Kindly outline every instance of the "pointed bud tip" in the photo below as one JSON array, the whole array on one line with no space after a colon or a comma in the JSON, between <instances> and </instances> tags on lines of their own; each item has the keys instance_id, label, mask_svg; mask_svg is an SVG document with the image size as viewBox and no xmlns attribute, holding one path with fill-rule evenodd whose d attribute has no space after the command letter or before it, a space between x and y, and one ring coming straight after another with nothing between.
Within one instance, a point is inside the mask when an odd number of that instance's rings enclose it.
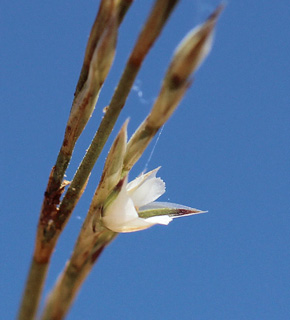
<instances>
[{"instance_id":1,"label":"pointed bud tip","mask_svg":"<svg viewBox=\"0 0 290 320\"><path fill-rule=\"evenodd\" d=\"M219 17L221 13L224 9L225 7L225 3L223 2L213 11L215 12L211 13L207 20L214 20L216 21L218 17Z\"/></svg>"},{"instance_id":2,"label":"pointed bud tip","mask_svg":"<svg viewBox=\"0 0 290 320\"><path fill-rule=\"evenodd\" d=\"M222 2L211 14L210 14L204 23L197 27L197 29L200 34L204 34L204 42L208 37L212 36L213 32L214 29L218 19L225 6Z\"/></svg>"},{"instance_id":3,"label":"pointed bud tip","mask_svg":"<svg viewBox=\"0 0 290 320\"><path fill-rule=\"evenodd\" d=\"M204 211L193 208L179 208L181 209L177 209L173 216L173 218L175 218L179 217L192 215L204 213L206 213L209 211Z\"/></svg>"},{"instance_id":4,"label":"pointed bud tip","mask_svg":"<svg viewBox=\"0 0 290 320\"><path fill-rule=\"evenodd\" d=\"M212 34L212 32L217 22L217 20L219 17L225 6L225 4L223 3L221 3L208 17L203 25L202 24L200 30L202 30L208 35Z\"/></svg>"},{"instance_id":5,"label":"pointed bud tip","mask_svg":"<svg viewBox=\"0 0 290 320\"><path fill-rule=\"evenodd\" d=\"M127 132L128 124L130 119L128 117L122 126L120 130L119 135L124 135L125 133L126 140L127 142Z\"/></svg>"}]
</instances>

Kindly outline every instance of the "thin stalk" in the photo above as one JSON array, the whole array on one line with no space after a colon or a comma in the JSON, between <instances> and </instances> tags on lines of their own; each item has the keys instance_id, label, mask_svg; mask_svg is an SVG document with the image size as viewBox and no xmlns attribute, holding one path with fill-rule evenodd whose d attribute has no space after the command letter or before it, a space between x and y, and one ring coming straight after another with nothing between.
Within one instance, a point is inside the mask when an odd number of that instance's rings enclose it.
<instances>
[{"instance_id":1,"label":"thin stalk","mask_svg":"<svg viewBox=\"0 0 290 320\"><path fill-rule=\"evenodd\" d=\"M56 165L52 170L44 202L45 212L44 219L40 220L38 231L38 241L36 245L35 256L48 264L49 260L59 236L84 189L90 173L102 150L124 105L139 70L147 54L160 33L171 12L178 0L157 0L130 56L119 83L96 134L59 207L58 208L59 200L64 190L63 181L64 174L69 162L74 146L73 142L71 150L67 149L59 154ZM73 292L71 296L64 295L65 299L71 302L64 304L69 307L73 299L81 284L89 272L93 264L105 246L114 238L115 234L107 230L105 238L101 240L97 239L96 244L99 249L96 252L95 245L93 250L90 254L90 262L83 262L83 265L79 266L78 274L72 272L74 280L72 279L68 281L70 284L75 283L69 288ZM75 100L83 89L89 74L88 65L84 63L76 91ZM67 267L63 275L63 279L58 282L57 291L65 292L67 287L67 281L64 279L70 279L69 275L75 266L72 258L71 267ZM124 4L124 9L119 17L119 23L122 21L124 13L132 1L121 0L118 4ZM45 273L38 285L40 293L45 277ZM88 61L90 62L93 57L89 55ZM28 286L24 292L29 292ZM25 300L21 305L26 305ZM63 319L55 317L54 319ZM24 299L29 299L29 296Z\"/></svg>"},{"instance_id":2,"label":"thin stalk","mask_svg":"<svg viewBox=\"0 0 290 320\"><path fill-rule=\"evenodd\" d=\"M54 167L51 171L42 206L38 225L33 258L33 262L30 267L28 279L25 286L24 292L19 311L19 319L33 319L38 306L50 259L58 238L62 230L56 228L53 222L58 214L58 207L60 199L65 187L68 183L64 178L65 172L69 164L77 137L73 137L73 142L68 145L67 140L67 132L72 131L76 129L70 124L71 114L66 129L66 133ZM103 26L107 25L111 27L111 22L117 9L115 5L115 1L102 0L102 2L95 22L92 28L91 35L89 39L87 52L90 53L85 55L86 66L88 67L87 74L81 73L79 82L83 85L77 85L78 92L75 93L72 110L77 103L80 103L81 110L80 119L82 115L89 117L82 111L85 106L81 101L86 99L81 97L82 91L87 82L91 65L95 73L95 65L94 52L98 58L102 53L107 57L105 50L109 39L107 34L107 39L100 40L102 35L107 32ZM100 72L97 74L99 83L99 90L105 77L104 66L96 64L96 67L101 67ZM94 87L95 78L92 76L89 84L86 89L88 97L91 96L89 91ZM120 24L127 10L122 9L122 14L117 19L118 25ZM80 197L85 187L86 180L80 190L79 195ZM100 43L100 50L96 52L97 48L98 43ZM98 97L98 93L95 88L94 95ZM121 0L118 4L122 5L125 0ZM126 7L130 7L130 0ZM79 123L73 124L78 127ZM82 130L78 129L80 135ZM98 60L102 63L102 59ZM93 102L94 98L90 100Z\"/></svg>"},{"instance_id":3,"label":"thin stalk","mask_svg":"<svg viewBox=\"0 0 290 320\"><path fill-rule=\"evenodd\" d=\"M92 28L90 36L88 42L82 70L79 79L76 90L74 99L72 105L74 106L79 99L79 94L84 85L87 80L90 66L92 60L93 54L102 35L105 29L104 27L107 22L112 14L112 5L113 1L103 0L101 4L95 21ZM41 216L43 216L45 212L49 212L50 210L51 203L57 204L60 197L59 191L61 187L65 173L71 158L75 143L70 144L70 148L67 147L67 140L65 136L63 142L56 161L55 165L52 169L46 190L41 212ZM95 94L98 95L97 91Z\"/></svg>"},{"instance_id":4,"label":"thin stalk","mask_svg":"<svg viewBox=\"0 0 290 320\"><path fill-rule=\"evenodd\" d=\"M190 78L192 74L207 56L211 48L214 28L218 17L224 7L221 4L208 18L205 23L193 29L181 42L177 48L165 75L159 94L154 104L150 113L129 140L124 161L123 176L126 175L141 156L153 137L169 118L175 110L191 84L192 80Z\"/></svg>"},{"instance_id":5,"label":"thin stalk","mask_svg":"<svg viewBox=\"0 0 290 320\"><path fill-rule=\"evenodd\" d=\"M79 198L78 195L94 166L111 132L124 105L143 62L150 49L158 37L178 0L157 0L144 26L128 60L120 80L109 105L97 131L67 191L60 205L57 225L60 229L71 214L76 205Z\"/></svg>"},{"instance_id":6,"label":"thin stalk","mask_svg":"<svg viewBox=\"0 0 290 320\"><path fill-rule=\"evenodd\" d=\"M126 14L134 0L119 0L119 5L118 3L119 9L119 24L120 22L120 25L123 20Z\"/></svg>"},{"instance_id":7,"label":"thin stalk","mask_svg":"<svg viewBox=\"0 0 290 320\"><path fill-rule=\"evenodd\" d=\"M103 227L101 216L104 204L104 190L110 191L111 186L105 186L105 181L114 176L125 175L132 167L142 154L146 147L158 130L170 116L182 98L191 82L189 77L199 63L206 55L209 49L208 40L211 36L218 15L221 9L217 10L200 29L182 42L175 54L166 74L160 93L150 113L131 138L125 148L123 147L126 142L126 124L123 126L111 149L107 158L101 181L96 191L88 213L70 259L49 296L41 320L63 320L82 284L102 251L112 240L117 234ZM82 179L86 179L104 145L124 104L139 68L143 60L138 59L150 48L147 33L144 41L145 47L135 46L127 64L124 72L107 111L93 140L60 206L59 227L63 227L76 202L78 195L77 188L82 186ZM123 169L118 172L117 168L121 166L117 160L123 160ZM156 11L156 17L161 13ZM156 4L164 3L160 0ZM142 37L142 33L137 43ZM150 29L152 24L151 20Z\"/></svg>"},{"instance_id":8,"label":"thin stalk","mask_svg":"<svg viewBox=\"0 0 290 320\"><path fill-rule=\"evenodd\" d=\"M18 317L19 320L23 320L34 319L36 315L42 290L43 288L44 281L46 277L48 266L49 265L48 261L43 263L41 262L37 262L34 257L31 262L30 271L28 275L26 286L23 296L22 303L19 310ZM25 299L24 297L29 297L29 299Z\"/></svg>"},{"instance_id":9,"label":"thin stalk","mask_svg":"<svg viewBox=\"0 0 290 320\"><path fill-rule=\"evenodd\" d=\"M37 229L37 233L35 243L35 247L33 256L28 275L24 291L18 313L18 320L30 320L34 319L38 308L48 269L51 255L54 249L57 237L52 241L48 242L43 239L46 234L45 229L49 234L49 228L46 228L44 222L41 218L47 219L41 215ZM51 215L56 212L56 204L64 189L66 182L63 182L60 186L58 191L53 194L54 201L51 201L51 203L44 203L41 212L43 212L43 207L45 206L50 209ZM50 176L48 185L53 185L50 183L53 178L53 171Z\"/></svg>"},{"instance_id":10,"label":"thin stalk","mask_svg":"<svg viewBox=\"0 0 290 320\"><path fill-rule=\"evenodd\" d=\"M96 47L109 20L111 11L115 1L102 0L100 4L99 10L91 30L86 49L83 63L79 78L74 95L77 97L87 79L91 62L95 48ZM125 16L131 5L134 0L119 0L119 3L117 4L118 14L118 25L121 24Z\"/></svg>"},{"instance_id":11,"label":"thin stalk","mask_svg":"<svg viewBox=\"0 0 290 320\"><path fill-rule=\"evenodd\" d=\"M50 294L45 306L43 313L43 319L61 319L66 314L76 295L80 287L103 249L117 234L102 227L100 220L102 209L102 205L107 196L111 191L115 184L120 178L123 159L125 154L127 139L127 123L126 121L114 142L107 157L100 182L96 190L87 215L79 235L71 258Z\"/></svg>"},{"instance_id":12,"label":"thin stalk","mask_svg":"<svg viewBox=\"0 0 290 320\"><path fill-rule=\"evenodd\" d=\"M83 239L80 237L77 243L73 254L71 258L67 263L64 270L57 281L46 302L46 304L41 317L41 320L62 320L65 316L70 308L81 286L105 247L115 238L117 234L108 230L103 230L93 235L89 242L86 241L82 242Z\"/></svg>"}]
</instances>

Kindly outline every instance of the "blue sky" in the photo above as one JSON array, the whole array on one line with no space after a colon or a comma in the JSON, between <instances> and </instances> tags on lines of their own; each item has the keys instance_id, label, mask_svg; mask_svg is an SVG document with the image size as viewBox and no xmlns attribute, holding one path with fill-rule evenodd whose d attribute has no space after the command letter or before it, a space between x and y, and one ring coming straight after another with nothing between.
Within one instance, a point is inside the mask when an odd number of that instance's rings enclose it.
<instances>
[{"instance_id":1,"label":"blue sky","mask_svg":"<svg viewBox=\"0 0 290 320\"><path fill-rule=\"evenodd\" d=\"M194 83L176 112L165 126L148 166L149 170L161 165L160 175L166 183L167 193L160 199L208 210L206 214L176 220L167 227L157 226L142 232L120 235L106 250L83 287L68 317L69 320L90 319L145 319L189 320L232 319L289 319L290 315L290 257L289 178L290 102L289 21L290 9L288 1L245 1L230 1L218 24L213 51L196 75ZM49 172L55 161L62 139L82 61L88 35L97 10L98 1L28 2L4 1L0 13L1 51L0 98L2 107L1 126L1 215L2 227L0 239L1 259L1 319L13 319L16 313L32 253L38 215ZM182 0L178 6L162 35L146 61L114 131L115 134L126 118L130 117L129 134L133 132L148 112L159 90L160 83L175 47L188 30L205 19L218 3L217 1L199 1ZM121 71L152 2L136 0L120 30L116 59L102 93L95 113L78 143L67 175L70 179L91 139L120 75ZM85 194L79 203L53 257L45 291L48 292L69 256L99 178L108 145L101 160L95 167ZM145 168L153 143L133 170L130 177L134 178Z\"/></svg>"}]
</instances>

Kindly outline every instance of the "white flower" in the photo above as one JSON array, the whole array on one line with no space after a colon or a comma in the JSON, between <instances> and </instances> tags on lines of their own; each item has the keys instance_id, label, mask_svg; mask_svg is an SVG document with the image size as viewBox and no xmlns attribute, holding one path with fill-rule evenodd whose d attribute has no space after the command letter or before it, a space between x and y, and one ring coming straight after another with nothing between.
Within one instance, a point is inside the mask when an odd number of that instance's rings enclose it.
<instances>
[{"instance_id":1,"label":"white flower","mask_svg":"<svg viewBox=\"0 0 290 320\"><path fill-rule=\"evenodd\" d=\"M157 178L156 174L159 168L138 177L130 183L127 182L127 176L122 182L121 188L118 192L117 196L104 208L103 219L103 224L109 229L115 232L132 232L146 229L156 224L167 225L174 218L180 216L200 213L203 211L187 207L169 203L153 202L165 192L165 183L161 178Z\"/></svg>"}]
</instances>

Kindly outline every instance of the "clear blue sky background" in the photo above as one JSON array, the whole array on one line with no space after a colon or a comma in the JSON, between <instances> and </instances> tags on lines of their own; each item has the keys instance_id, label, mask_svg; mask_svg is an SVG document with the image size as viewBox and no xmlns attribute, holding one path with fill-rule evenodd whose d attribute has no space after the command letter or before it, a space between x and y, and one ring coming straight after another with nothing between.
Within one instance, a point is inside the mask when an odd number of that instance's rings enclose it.
<instances>
[{"instance_id":1,"label":"clear blue sky background","mask_svg":"<svg viewBox=\"0 0 290 320\"><path fill-rule=\"evenodd\" d=\"M210 211L206 214L176 220L167 227L157 226L143 232L121 235L108 247L83 287L68 317L72 320L90 319L163 320L285 319L290 319L290 229L289 206L290 74L289 50L290 28L289 22L290 10L289 1L244 1L230 1L219 22L213 50L206 62L196 74L195 81L178 110L166 125L148 167L152 169L161 165L160 175L167 183L167 191L161 200L188 205ZM49 172L55 161L62 139L82 61L88 35L97 10L98 1L11 1L2 2L0 15L1 51L0 95L1 107L1 269L0 319L14 319L19 303L33 248L37 220ZM214 0L199 1L181 1L161 37L149 55L136 83L138 90L132 92L117 125L116 132L126 118L130 117L129 131L130 135L148 112L159 90L160 83L175 46L189 29L205 19L218 3ZM118 56L103 89L97 109L78 144L68 174L70 180L88 145L117 81L130 50L153 1L136 0L121 27L117 51ZM54 255L45 290L48 293L73 248L74 241L84 218L103 165L104 155L93 172L87 191L75 211ZM132 179L143 170L150 153L151 147L130 174Z\"/></svg>"}]
</instances>

